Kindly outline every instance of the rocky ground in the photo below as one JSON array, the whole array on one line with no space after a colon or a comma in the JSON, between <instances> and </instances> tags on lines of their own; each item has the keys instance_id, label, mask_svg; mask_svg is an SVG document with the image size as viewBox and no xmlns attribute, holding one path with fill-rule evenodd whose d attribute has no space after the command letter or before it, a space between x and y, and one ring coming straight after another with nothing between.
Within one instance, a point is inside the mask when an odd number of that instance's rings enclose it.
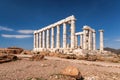
<instances>
[{"instance_id":1,"label":"rocky ground","mask_svg":"<svg viewBox=\"0 0 120 80\"><path fill-rule=\"evenodd\" d=\"M95 61L97 62L89 61L80 60L64 59L52 57L45 57L45 59L40 61L32 61L27 58L24 58L20 60L4 63L0 64L0 80L35 80L34 78L38 78L37 80L76 80L74 79L60 75L61 71L67 66L73 66L77 67L80 71L84 79L85 80L120 80L120 64L118 63L105 62L101 62ZM60 77L64 77L62 78L60 79Z\"/></svg>"}]
</instances>

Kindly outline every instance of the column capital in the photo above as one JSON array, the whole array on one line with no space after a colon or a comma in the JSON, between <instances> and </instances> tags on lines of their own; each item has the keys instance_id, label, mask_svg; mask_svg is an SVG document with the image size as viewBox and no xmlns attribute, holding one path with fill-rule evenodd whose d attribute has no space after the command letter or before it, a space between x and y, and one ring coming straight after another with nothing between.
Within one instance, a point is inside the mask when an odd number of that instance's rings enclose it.
<instances>
[{"instance_id":1,"label":"column capital","mask_svg":"<svg viewBox=\"0 0 120 80\"><path fill-rule=\"evenodd\" d=\"M92 32L95 33L97 32L93 29Z\"/></svg>"},{"instance_id":2,"label":"column capital","mask_svg":"<svg viewBox=\"0 0 120 80\"><path fill-rule=\"evenodd\" d=\"M36 30L32 33L35 34L39 31Z\"/></svg>"},{"instance_id":3,"label":"column capital","mask_svg":"<svg viewBox=\"0 0 120 80\"><path fill-rule=\"evenodd\" d=\"M100 30L98 31L100 32L104 32L104 30L102 29Z\"/></svg>"},{"instance_id":4,"label":"column capital","mask_svg":"<svg viewBox=\"0 0 120 80\"><path fill-rule=\"evenodd\" d=\"M60 27L60 24L55 25L58 27Z\"/></svg>"},{"instance_id":5,"label":"column capital","mask_svg":"<svg viewBox=\"0 0 120 80\"><path fill-rule=\"evenodd\" d=\"M50 30L50 28L45 29L48 30Z\"/></svg>"},{"instance_id":6,"label":"column capital","mask_svg":"<svg viewBox=\"0 0 120 80\"><path fill-rule=\"evenodd\" d=\"M80 34L80 36L83 36L83 34Z\"/></svg>"}]
</instances>

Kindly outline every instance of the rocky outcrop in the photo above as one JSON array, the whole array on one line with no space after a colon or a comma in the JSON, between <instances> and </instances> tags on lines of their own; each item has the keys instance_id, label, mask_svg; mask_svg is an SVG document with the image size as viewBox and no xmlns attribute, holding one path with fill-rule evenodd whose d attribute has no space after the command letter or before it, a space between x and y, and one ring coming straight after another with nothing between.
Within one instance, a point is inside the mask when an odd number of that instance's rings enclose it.
<instances>
[{"instance_id":1,"label":"rocky outcrop","mask_svg":"<svg viewBox=\"0 0 120 80\"><path fill-rule=\"evenodd\" d=\"M81 79L82 77L82 76L78 68L71 66L69 66L67 67L61 71L61 74L69 76L74 77L77 79Z\"/></svg>"}]
</instances>

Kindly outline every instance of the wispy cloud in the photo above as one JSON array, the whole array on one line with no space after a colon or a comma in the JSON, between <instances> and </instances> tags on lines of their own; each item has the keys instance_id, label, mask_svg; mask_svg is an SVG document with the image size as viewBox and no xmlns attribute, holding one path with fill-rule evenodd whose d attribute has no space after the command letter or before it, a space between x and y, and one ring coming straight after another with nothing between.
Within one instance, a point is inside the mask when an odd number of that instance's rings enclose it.
<instances>
[{"instance_id":1,"label":"wispy cloud","mask_svg":"<svg viewBox=\"0 0 120 80\"><path fill-rule=\"evenodd\" d=\"M120 39L116 39L115 41L120 42Z\"/></svg>"},{"instance_id":2,"label":"wispy cloud","mask_svg":"<svg viewBox=\"0 0 120 80\"><path fill-rule=\"evenodd\" d=\"M7 27L1 26L0 25L0 30L9 31L15 31L12 29Z\"/></svg>"},{"instance_id":3,"label":"wispy cloud","mask_svg":"<svg viewBox=\"0 0 120 80\"><path fill-rule=\"evenodd\" d=\"M35 31L33 30L18 30L17 32L24 34L31 34Z\"/></svg>"},{"instance_id":4,"label":"wispy cloud","mask_svg":"<svg viewBox=\"0 0 120 80\"><path fill-rule=\"evenodd\" d=\"M33 36L31 35L13 35L5 34L0 35L3 37L10 38L20 38L18 39L23 38L29 38Z\"/></svg>"}]
</instances>

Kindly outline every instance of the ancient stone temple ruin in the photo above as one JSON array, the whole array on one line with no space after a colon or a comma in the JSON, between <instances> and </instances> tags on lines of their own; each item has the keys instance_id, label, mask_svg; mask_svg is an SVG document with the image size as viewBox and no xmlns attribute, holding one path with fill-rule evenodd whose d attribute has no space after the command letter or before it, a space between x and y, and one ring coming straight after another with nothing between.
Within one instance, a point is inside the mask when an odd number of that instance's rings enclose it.
<instances>
[{"instance_id":1,"label":"ancient stone temple ruin","mask_svg":"<svg viewBox=\"0 0 120 80\"><path fill-rule=\"evenodd\" d=\"M62 50L64 52L70 50L80 49L85 50L96 50L96 31L89 26L85 25L84 27L83 25L83 31L79 32L76 32L75 30L76 26L75 23L76 19L73 15L71 16L70 16L55 23L47 26L41 29L37 30L34 31L34 48L33 50L38 52L41 51L47 51L45 50L52 51L56 51L56 50L60 51ZM100 51L103 51L104 46L103 43L103 30L99 30L100 32ZM80 41L79 40L80 45L78 45L78 37ZM68 31L69 28L69 33Z\"/></svg>"}]
</instances>

